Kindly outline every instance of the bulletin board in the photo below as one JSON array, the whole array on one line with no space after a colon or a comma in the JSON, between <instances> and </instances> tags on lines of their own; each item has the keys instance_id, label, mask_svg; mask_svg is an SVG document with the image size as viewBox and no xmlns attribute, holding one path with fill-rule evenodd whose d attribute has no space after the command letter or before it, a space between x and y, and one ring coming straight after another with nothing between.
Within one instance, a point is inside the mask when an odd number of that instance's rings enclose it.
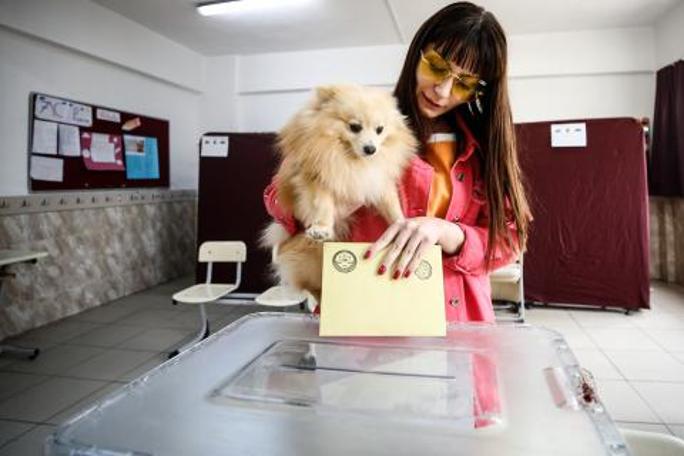
<instances>
[{"instance_id":1,"label":"bulletin board","mask_svg":"<svg viewBox=\"0 0 684 456\"><path fill-rule=\"evenodd\" d=\"M41 93L30 93L29 100L28 167L30 192L38 191L169 187L169 121Z\"/></svg>"}]
</instances>

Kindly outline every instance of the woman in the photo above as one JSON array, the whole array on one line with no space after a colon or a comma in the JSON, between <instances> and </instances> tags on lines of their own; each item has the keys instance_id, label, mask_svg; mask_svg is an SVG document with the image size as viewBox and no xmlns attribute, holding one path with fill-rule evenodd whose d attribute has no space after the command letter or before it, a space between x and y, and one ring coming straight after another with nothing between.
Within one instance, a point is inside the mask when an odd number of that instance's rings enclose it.
<instances>
[{"instance_id":1,"label":"woman","mask_svg":"<svg viewBox=\"0 0 684 456\"><path fill-rule=\"evenodd\" d=\"M443 252L446 315L448 321L494 321L488 272L512 261L525 247L530 214L521 181L507 87L507 46L505 34L494 15L469 2L458 2L443 8L422 25L412 40L394 94L402 111L422 145L420 153L411 163L402 180L400 192L406 220L389 226L372 209L362 208L356 212L349 241L374 242L364 256L367 260L388 246L377 273L390 274L397 280L412 275L427 247L438 244ZM276 206L272 188L265 195L268 212L277 218L282 217Z\"/></svg>"}]
</instances>

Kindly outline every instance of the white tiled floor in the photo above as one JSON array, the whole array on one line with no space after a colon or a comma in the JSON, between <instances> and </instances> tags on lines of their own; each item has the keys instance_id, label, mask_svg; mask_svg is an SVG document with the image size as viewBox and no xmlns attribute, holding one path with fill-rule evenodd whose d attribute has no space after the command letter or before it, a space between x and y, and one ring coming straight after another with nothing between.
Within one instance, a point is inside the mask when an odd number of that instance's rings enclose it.
<instances>
[{"instance_id":1,"label":"white tiled floor","mask_svg":"<svg viewBox=\"0 0 684 456\"><path fill-rule=\"evenodd\" d=\"M183 278L125 298L33 331L8 341L19 345L40 347L42 351L38 359L31 361L0 356L0 456L20 455L25 456L41 455L44 441L57 425L98 400L165 361L170 350L197 331L199 323L197 309L189 306L172 306L170 298L172 293L191 284L191 278ZM258 306L208 306L207 311L212 331L217 330L246 313L265 309Z\"/></svg>"},{"instance_id":2,"label":"white tiled floor","mask_svg":"<svg viewBox=\"0 0 684 456\"><path fill-rule=\"evenodd\" d=\"M163 362L169 349L193 333L198 324L196 308L170 305L170 295L190 282L183 278L119 300L23 335L11 342L40 347L44 352L33 362L0 357L0 456L18 455L29 456L41 454L43 442L60 422ZM671 433L684 438L684 288L653 282L652 309L626 315L606 312L539 308L528 309L528 323L557 330L565 336L580 363L594 374L600 395L614 419L623 427ZM207 311L214 331L248 312L259 310L257 306L212 306Z\"/></svg>"},{"instance_id":3,"label":"white tiled floor","mask_svg":"<svg viewBox=\"0 0 684 456\"><path fill-rule=\"evenodd\" d=\"M620 313L589 310L566 310L555 308L534 308L527 311L527 323L556 329L564 335L580 363L593 373L598 385L598 392L612 416L621 427L668 432L684 438L684 288L659 282L652 282L651 310L634 312L627 316Z\"/></svg>"}]
</instances>

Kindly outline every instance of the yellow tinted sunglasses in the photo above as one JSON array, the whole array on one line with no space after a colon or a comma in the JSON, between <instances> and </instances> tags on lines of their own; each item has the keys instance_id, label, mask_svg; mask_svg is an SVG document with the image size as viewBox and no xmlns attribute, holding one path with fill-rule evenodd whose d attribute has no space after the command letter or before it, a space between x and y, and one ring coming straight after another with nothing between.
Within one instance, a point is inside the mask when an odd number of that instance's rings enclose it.
<instances>
[{"instance_id":1,"label":"yellow tinted sunglasses","mask_svg":"<svg viewBox=\"0 0 684 456\"><path fill-rule=\"evenodd\" d=\"M448 62L435 50L430 50L425 53L421 51L421 58L418 71L420 75L436 83L441 83L449 78L453 78L452 90L452 94L458 96L463 99L470 100L475 95L482 95L482 91L477 89L483 88L488 84L476 76L466 73L457 74L452 71Z\"/></svg>"}]
</instances>

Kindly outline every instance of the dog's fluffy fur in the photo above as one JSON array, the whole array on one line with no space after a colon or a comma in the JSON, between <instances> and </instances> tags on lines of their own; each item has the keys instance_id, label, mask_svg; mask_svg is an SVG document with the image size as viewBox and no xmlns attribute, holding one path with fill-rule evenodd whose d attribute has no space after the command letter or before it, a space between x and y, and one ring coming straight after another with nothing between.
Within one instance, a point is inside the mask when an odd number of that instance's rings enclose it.
<instances>
[{"instance_id":1,"label":"dog's fluffy fur","mask_svg":"<svg viewBox=\"0 0 684 456\"><path fill-rule=\"evenodd\" d=\"M322 252L322 240L343 240L347 234L351 214L361 206L374 206L389 224L403 218L397 187L403 171L417 148L417 142L398 109L394 98L385 90L354 85L334 85L317 88L311 102L293 117L278 134L277 147L281 157L281 163L275 179L279 205L291 212L304 227L305 232L291 237L279 224L274 223L265 230L262 240L264 245L273 249L274 265L282 283L310 292L320 303Z\"/></svg>"}]
</instances>

